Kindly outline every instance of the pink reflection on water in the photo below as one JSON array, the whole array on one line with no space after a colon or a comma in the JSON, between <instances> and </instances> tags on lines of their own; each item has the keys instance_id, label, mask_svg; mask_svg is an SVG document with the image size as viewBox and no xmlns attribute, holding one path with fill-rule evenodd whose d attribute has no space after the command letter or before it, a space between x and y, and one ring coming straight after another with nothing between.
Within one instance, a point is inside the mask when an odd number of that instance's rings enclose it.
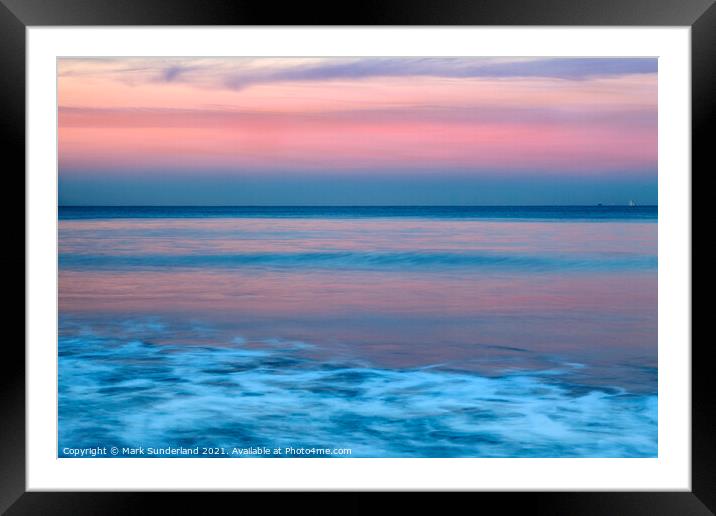
<instances>
[{"instance_id":1,"label":"pink reflection on water","mask_svg":"<svg viewBox=\"0 0 716 516\"><path fill-rule=\"evenodd\" d=\"M466 315L475 313L492 314L519 314L529 310L545 313L597 311L607 314L638 314L655 301L656 283L654 274L568 274L512 275L445 273L426 275L405 273L399 274L372 271L308 272L217 270L180 270L127 272L63 270L60 274L60 311L104 310L133 311L138 313L195 311L208 313L237 312L249 314L273 314L282 316L316 314L349 314L361 309L367 312L425 314Z\"/></svg>"},{"instance_id":2,"label":"pink reflection on water","mask_svg":"<svg viewBox=\"0 0 716 516\"><path fill-rule=\"evenodd\" d=\"M392 367L450 364L469 369L476 360L507 368L515 356L526 357L519 362L537 365L544 354L563 353L593 363L617 364L629 360L649 367L656 364L657 322L657 269L602 270L588 266L573 270L493 269L476 267L371 269L250 266L130 266L94 268L90 266L61 267L59 277L59 314L95 325L154 317L181 325L192 320L202 327L168 331L151 330L141 337L155 343L233 345L237 340L254 347L271 338L315 344L317 353L328 352ZM305 253L334 251L423 253L430 252L487 252L499 255L613 256L656 256L657 224L634 222L511 222L476 220L382 219L151 219L60 222L60 254L139 257L151 255L182 256L257 253Z\"/></svg>"},{"instance_id":3,"label":"pink reflection on water","mask_svg":"<svg viewBox=\"0 0 716 516\"><path fill-rule=\"evenodd\" d=\"M136 254L197 254L263 252L303 252L336 250L387 251L391 250L476 251L482 250L511 252L606 253L629 254L656 253L657 225L653 223L591 222L510 222L477 220L383 219L324 219L229 218L225 219L123 219L98 221L66 220L60 222L59 252L67 253L127 255Z\"/></svg>"},{"instance_id":4,"label":"pink reflection on water","mask_svg":"<svg viewBox=\"0 0 716 516\"><path fill-rule=\"evenodd\" d=\"M243 271L200 271L84 272L68 270L60 273L60 313L118 318L150 316L209 321L221 328L223 335L212 335L215 344L230 343L235 335L257 340L272 337L302 340L320 345L349 347L379 362L399 358L405 365L474 357L474 343L524 348L534 351L582 351L612 349L636 353L655 353L657 288L655 274L532 275L503 276L446 274L420 275L373 272L307 273Z\"/></svg>"}]
</instances>

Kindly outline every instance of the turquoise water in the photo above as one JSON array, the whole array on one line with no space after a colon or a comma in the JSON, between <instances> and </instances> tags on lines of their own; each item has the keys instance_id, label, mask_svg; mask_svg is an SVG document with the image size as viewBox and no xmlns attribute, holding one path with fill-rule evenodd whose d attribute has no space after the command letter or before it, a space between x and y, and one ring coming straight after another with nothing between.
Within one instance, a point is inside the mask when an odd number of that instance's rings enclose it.
<instances>
[{"instance_id":1,"label":"turquoise water","mask_svg":"<svg viewBox=\"0 0 716 516\"><path fill-rule=\"evenodd\" d=\"M159 449L158 456L186 456L175 449L212 449L212 456L280 456L260 449L282 449L281 456L315 456L310 449L343 450L332 455L356 457L649 457L657 455L657 211L655 207L394 207L366 208L148 207L59 208L59 456L73 456L78 449L116 446L123 457L129 448Z\"/></svg>"}]
</instances>

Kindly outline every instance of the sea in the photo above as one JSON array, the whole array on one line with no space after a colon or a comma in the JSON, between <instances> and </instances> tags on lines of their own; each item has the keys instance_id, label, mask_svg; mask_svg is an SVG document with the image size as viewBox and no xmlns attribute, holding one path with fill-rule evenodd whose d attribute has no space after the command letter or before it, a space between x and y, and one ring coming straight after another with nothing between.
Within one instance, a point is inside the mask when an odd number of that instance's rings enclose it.
<instances>
[{"instance_id":1,"label":"sea","mask_svg":"<svg viewBox=\"0 0 716 516\"><path fill-rule=\"evenodd\" d=\"M657 206L439 207L59 207L58 213L59 316L58 321L58 457L77 457L80 450L105 449L105 456L184 457L385 457L657 457Z\"/></svg>"}]
</instances>

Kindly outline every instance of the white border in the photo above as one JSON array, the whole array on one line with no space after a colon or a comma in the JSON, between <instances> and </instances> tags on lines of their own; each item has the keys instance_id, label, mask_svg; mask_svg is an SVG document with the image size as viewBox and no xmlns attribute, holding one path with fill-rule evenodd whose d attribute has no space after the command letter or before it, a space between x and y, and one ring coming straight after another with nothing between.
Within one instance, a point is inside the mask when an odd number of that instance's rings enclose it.
<instances>
[{"instance_id":1,"label":"white border","mask_svg":"<svg viewBox=\"0 0 716 516\"><path fill-rule=\"evenodd\" d=\"M690 280L690 27L655 28L449 27L415 28L217 28L79 28L33 27L27 29L27 480L27 490L129 490L342 489L613 490L690 490ZM408 56L659 56L659 327L659 459L192 459L56 459L56 404L57 250L56 114L55 65L57 56L343 56L403 55Z\"/></svg>"}]
</instances>

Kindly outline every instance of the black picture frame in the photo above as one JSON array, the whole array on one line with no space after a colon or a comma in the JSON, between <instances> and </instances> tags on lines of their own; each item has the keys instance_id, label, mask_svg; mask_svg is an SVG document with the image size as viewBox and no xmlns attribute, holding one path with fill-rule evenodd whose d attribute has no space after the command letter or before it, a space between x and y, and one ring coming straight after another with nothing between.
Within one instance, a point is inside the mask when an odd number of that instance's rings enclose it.
<instances>
[{"instance_id":1,"label":"black picture frame","mask_svg":"<svg viewBox=\"0 0 716 516\"><path fill-rule=\"evenodd\" d=\"M389 0L318 5L229 0L0 0L0 122L2 154L7 165L5 179L18 181L6 186L10 198L23 199L25 155L25 29L32 26L143 25L536 25L691 26L692 62L692 169L714 170L712 136L715 123L716 61L716 6L712 0ZM716 434L708 342L692 342L692 492L588 493L482 493L478 496L498 502L501 510L523 509L540 514L608 514L699 515L716 513ZM150 501L161 503L163 512L176 507L201 514L206 512L205 500L189 493L88 493L26 492L25 429L25 354L19 338L5 340L0 375L0 510L9 514L135 514L153 510ZM351 493L341 504L340 512L372 511L372 494ZM24 242L24 228L16 222L19 210L4 203L8 234ZM13 245L2 257L9 277L28 257ZM213 493L231 503L231 497L241 496L242 505L257 494ZM310 508L317 509L326 503L309 501ZM318 495L303 493L303 501Z\"/></svg>"}]
</instances>

